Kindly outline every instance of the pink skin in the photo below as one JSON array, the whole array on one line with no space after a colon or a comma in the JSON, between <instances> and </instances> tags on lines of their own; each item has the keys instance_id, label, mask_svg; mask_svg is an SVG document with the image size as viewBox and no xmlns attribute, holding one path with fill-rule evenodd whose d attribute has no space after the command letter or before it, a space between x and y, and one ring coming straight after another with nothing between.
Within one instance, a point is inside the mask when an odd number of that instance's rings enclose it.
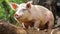
<instances>
[{"instance_id":1,"label":"pink skin","mask_svg":"<svg viewBox=\"0 0 60 34\"><path fill-rule=\"evenodd\" d=\"M18 5L18 4L16 5L16 4L15 4L17 7L16 7L16 9L13 10L16 10L16 13L14 14L15 19L17 20L20 24L21 22L24 23L23 26L24 28L28 28L29 26L31 26L35 28L38 30L40 29L40 27L44 26L45 24L48 23L48 30L49 30L53 28L53 25L54 25L54 18L52 12L46 8L42 6L39 6L39 5L33 5L30 3L28 1L27 3L22 3L22 4ZM10 5L14 8L11 4ZM17 5L18 5L18 6Z\"/></svg>"}]
</instances>

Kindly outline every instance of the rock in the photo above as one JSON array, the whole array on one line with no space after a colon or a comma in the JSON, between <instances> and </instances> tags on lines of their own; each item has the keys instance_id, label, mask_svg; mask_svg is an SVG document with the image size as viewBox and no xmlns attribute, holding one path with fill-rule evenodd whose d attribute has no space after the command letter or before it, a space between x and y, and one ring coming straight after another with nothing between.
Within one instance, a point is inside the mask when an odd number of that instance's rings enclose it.
<instances>
[{"instance_id":1,"label":"rock","mask_svg":"<svg viewBox=\"0 0 60 34\"><path fill-rule=\"evenodd\" d=\"M0 34L27 34L25 30L12 24L8 23L9 22L0 21Z\"/></svg>"}]
</instances>

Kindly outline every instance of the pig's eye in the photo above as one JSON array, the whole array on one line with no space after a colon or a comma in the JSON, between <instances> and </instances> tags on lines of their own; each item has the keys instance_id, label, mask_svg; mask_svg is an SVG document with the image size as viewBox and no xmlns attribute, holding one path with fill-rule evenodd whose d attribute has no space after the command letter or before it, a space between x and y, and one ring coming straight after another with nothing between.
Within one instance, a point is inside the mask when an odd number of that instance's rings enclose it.
<instances>
[{"instance_id":1,"label":"pig's eye","mask_svg":"<svg viewBox=\"0 0 60 34\"><path fill-rule=\"evenodd\" d=\"M26 9L22 9L22 11L26 11Z\"/></svg>"}]
</instances>

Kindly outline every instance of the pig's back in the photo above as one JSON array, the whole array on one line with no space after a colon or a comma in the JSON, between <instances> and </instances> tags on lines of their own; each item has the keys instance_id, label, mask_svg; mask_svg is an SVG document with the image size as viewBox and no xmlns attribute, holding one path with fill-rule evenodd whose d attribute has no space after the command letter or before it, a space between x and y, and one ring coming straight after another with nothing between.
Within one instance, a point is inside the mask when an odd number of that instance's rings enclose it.
<instances>
[{"instance_id":1,"label":"pig's back","mask_svg":"<svg viewBox=\"0 0 60 34\"><path fill-rule=\"evenodd\" d=\"M34 19L41 20L43 25L44 24L50 19L48 18L50 18L49 14L50 16L50 11L46 8L42 6L39 6L35 5L34 12L32 12L33 14L32 15ZM45 22L45 23L44 23L44 22Z\"/></svg>"}]
</instances>

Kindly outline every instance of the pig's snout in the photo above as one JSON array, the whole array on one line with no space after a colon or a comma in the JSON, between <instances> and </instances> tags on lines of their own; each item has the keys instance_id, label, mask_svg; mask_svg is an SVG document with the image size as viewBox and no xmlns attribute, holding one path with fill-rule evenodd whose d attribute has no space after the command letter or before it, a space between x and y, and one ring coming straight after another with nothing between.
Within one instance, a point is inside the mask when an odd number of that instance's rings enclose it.
<instances>
[{"instance_id":1,"label":"pig's snout","mask_svg":"<svg viewBox=\"0 0 60 34\"><path fill-rule=\"evenodd\" d=\"M21 17L17 14L14 14L14 17L19 18Z\"/></svg>"}]
</instances>

